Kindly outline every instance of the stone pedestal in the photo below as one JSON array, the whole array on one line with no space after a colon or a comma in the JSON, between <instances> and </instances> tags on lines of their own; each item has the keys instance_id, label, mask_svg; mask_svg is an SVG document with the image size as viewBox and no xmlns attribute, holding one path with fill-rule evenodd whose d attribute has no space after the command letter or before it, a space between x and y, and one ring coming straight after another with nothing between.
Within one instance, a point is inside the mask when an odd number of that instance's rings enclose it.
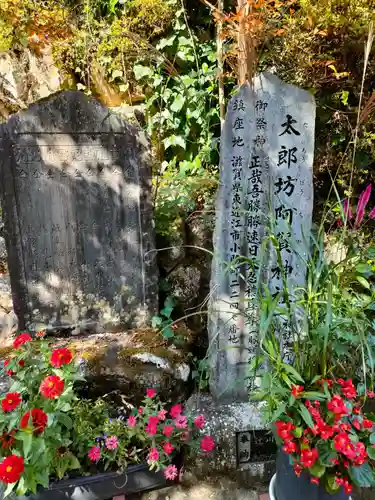
<instances>
[{"instance_id":1,"label":"stone pedestal","mask_svg":"<svg viewBox=\"0 0 375 500\"><path fill-rule=\"evenodd\" d=\"M214 452L206 455L201 454L194 458L193 468L204 475L214 472L224 473L252 487L257 484L269 482L274 472L276 447L271 434L261 422L260 403L241 403L217 404L210 394L194 394L187 402L187 412L194 416L204 415L206 423L201 435L210 435L214 438L216 445Z\"/></svg>"}]
</instances>

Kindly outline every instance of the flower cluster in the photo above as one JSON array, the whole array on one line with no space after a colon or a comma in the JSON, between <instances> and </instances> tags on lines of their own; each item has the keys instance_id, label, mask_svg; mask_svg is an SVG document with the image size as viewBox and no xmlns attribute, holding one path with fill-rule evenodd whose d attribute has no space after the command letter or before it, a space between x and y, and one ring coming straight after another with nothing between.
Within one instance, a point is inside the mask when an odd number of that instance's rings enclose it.
<instances>
[{"instance_id":1,"label":"flower cluster","mask_svg":"<svg viewBox=\"0 0 375 500\"><path fill-rule=\"evenodd\" d=\"M4 363L4 371L15 380L13 387L18 390L11 390L1 399L0 430L0 481L10 485L15 485L21 478L26 466L30 466L30 459L25 453L24 440L43 439L43 446L50 446L57 447L56 440L52 446L45 436L45 431L50 424L53 428L54 437L59 437L61 431L61 441L64 433L53 413L66 387L72 388L73 379L70 372L75 370L68 367L63 378L52 373L54 369L70 365L72 361L72 354L68 349L62 348L56 349L50 352L47 347L33 343L32 337L27 333L22 333L15 338L13 344L14 352ZM44 473L50 465L38 459L36 466ZM28 490L27 479L27 474L24 475L22 488L26 491L20 490L21 494ZM72 392L60 404L69 407L68 402L73 396ZM65 420L70 428L68 416ZM49 424L49 414L51 418Z\"/></svg>"},{"instance_id":2,"label":"flower cluster","mask_svg":"<svg viewBox=\"0 0 375 500\"><path fill-rule=\"evenodd\" d=\"M277 439L281 442L283 451L291 456L294 466L295 473L299 476L303 471L310 472L311 483L318 484L324 480L325 486L329 485L329 490L332 494L341 487L350 495L354 483L359 485L356 479L359 475L359 468L365 469L375 479L373 468L375 457L375 415L367 415L363 413L364 394L360 397L351 379L345 380L341 378L337 380L320 380L306 393L303 386L293 386L291 392L292 399L287 410L286 418L275 422L275 428ZM374 393L368 390L367 397L375 397Z\"/></svg>"},{"instance_id":3,"label":"flower cluster","mask_svg":"<svg viewBox=\"0 0 375 500\"><path fill-rule=\"evenodd\" d=\"M127 431L127 437L139 437L141 441L146 443L144 459L152 469L163 469L166 479L174 480L178 474L177 466L171 462L179 451L184 447L200 448L202 452L208 453L214 449L215 443L211 436L200 437L200 432L205 425L205 420L202 414L192 419L183 413L184 409L181 404L174 405L168 411L163 408L154 389L147 389L143 407L139 408L127 417L125 424ZM117 437L104 435L96 438L96 444L89 450L88 455L91 462L97 462L102 459L116 459L116 452L109 457L108 451L116 450L119 445Z\"/></svg>"}]
</instances>

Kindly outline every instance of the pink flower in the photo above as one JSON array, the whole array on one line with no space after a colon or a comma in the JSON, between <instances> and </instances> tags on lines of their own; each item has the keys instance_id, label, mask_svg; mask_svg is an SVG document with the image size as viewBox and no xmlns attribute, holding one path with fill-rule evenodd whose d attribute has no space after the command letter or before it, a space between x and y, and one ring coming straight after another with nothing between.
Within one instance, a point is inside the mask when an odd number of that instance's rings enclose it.
<instances>
[{"instance_id":1,"label":"pink flower","mask_svg":"<svg viewBox=\"0 0 375 500\"><path fill-rule=\"evenodd\" d=\"M362 222L364 217L365 209L369 201L371 195L372 187L370 183L365 190L361 193L358 203L357 208L356 218L354 226L356 228L358 228Z\"/></svg>"},{"instance_id":2,"label":"pink flower","mask_svg":"<svg viewBox=\"0 0 375 500\"><path fill-rule=\"evenodd\" d=\"M143 414L143 407L140 407L138 410L138 414L141 415Z\"/></svg>"},{"instance_id":3,"label":"pink flower","mask_svg":"<svg viewBox=\"0 0 375 500\"><path fill-rule=\"evenodd\" d=\"M214 441L211 436L205 436L201 441L200 446L203 451L208 452L212 451L214 449L215 445Z\"/></svg>"},{"instance_id":4,"label":"pink flower","mask_svg":"<svg viewBox=\"0 0 375 500\"><path fill-rule=\"evenodd\" d=\"M158 448L151 448L148 457L147 462L150 463L158 461L159 457L159 453L157 449Z\"/></svg>"},{"instance_id":5,"label":"pink flower","mask_svg":"<svg viewBox=\"0 0 375 500\"><path fill-rule=\"evenodd\" d=\"M170 465L165 469L164 474L165 478L172 481L176 479L178 475L178 471L176 466L174 465Z\"/></svg>"},{"instance_id":6,"label":"pink flower","mask_svg":"<svg viewBox=\"0 0 375 500\"><path fill-rule=\"evenodd\" d=\"M154 389L151 388L147 389L146 393L147 397L152 399L156 394L156 390Z\"/></svg>"},{"instance_id":7,"label":"pink flower","mask_svg":"<svg viewBox=\"0 0 375 500\"><path fill-rule=\"evenodd\" d=\"M92 447L88 453L88 455L89 459L93 462L97 462L100 460L101 456L101 451L99 447L95 446L93 447Z\"/></svg>"},{"instance_id":8,"label":"pink flower","mask_svg":"<svg viewBox=\"0 0 375 500\"><path fill-rule=\"evenodd\" d=\"M374 219L375 217L375 206L371 211L368 216L370 219Z\"/></svg>"},{"instance_id":9,"label":"pink flower","mask_svg":"<svg viewBox=\"0 0 375 500\"><path fill-rule=\"evenodd\" d=\"M106 439L105 443L108 450L114 450L118 448L118 440L116 436L111 436Z\"/></svg>"},{"instance_id":10,"label":"pink flower","mask_svg":"<svg viewBox=\"0 0 375 500\"><path fill-rule=\"evenodd\" d=\"M157 432L157 425L156 425L149 423L148 424L145 429L147 434L151 436L156 434Z\"/></svg>"},{"instance_id":11,"label":"pink flower","mask_svg":"<svg viewBox=\"0 0 375 500\"><path fill-rule=\"evenodd\" d=\"M174 448L174 447L171 443L167 442L163 447L164 451L167 455L169 455L173 452Z\"/></svg>"},{"instance_id":12,"label":"pink flower","mask_svg":"<svg viewBox=\"0 0 375 500\"><path fill-rule=\"evenodd\" d=\"M159 411L157 416L158 416L159 421L165 421L166 419L167 411L163 409Z\"/></svg>"},{"instance_id":13,"label":"pink flower","mask_svg":"<svg viewBox=\"0 0 375 500\"><path fill-rule=\"evenodd\" d=\"M170 414L172 418L176 418L180 416L183 410L183 408L181 404L176 404L178 405L174 405L170 410Z\"/></svg>"},{"instance_id":14,"label":"pink flower","mask_svg":"<svg viewBox=\"0 0 375 500\"><path fill-rule=\"evenodd\" d=\"M163 429L163 435L168 436L166 437L170 437L171 436L174 429L174 427L169 425L166 425Z\"/></svg>"},{"instance_id":15,"label":"pink flower","mask_svg":"<svg viewBox=\"0 0 375 500\"><path fill-rule=\"evenodd\" d=\"M128 427L135 427L137 424L137 420L136 416L131 415L130 417L129 415L128 422Z\"/></svg>"},{"instance_id":16,"label":"pink flower","mask_svg":"<svg viewBox=\"0 0 375 500\"><path fill-rule=\"evenodd\" d=\"M205 424L205 420L204 416L200 415L201 416L197 416L194 420L194 424L198 429L202 429L203 428Z\"/></svg>"},{"instance_id":17,"label":"pink flower","mask_svg":"<svg viewBox=\"0 0 375 500\"><path fill-rule=\"evenodd\" d=\"M179 429L183 429L187 428L188 423L187 422L187 417L185 416L178 416L174 421L175 427Z\"/></svg>"}]
</instances>

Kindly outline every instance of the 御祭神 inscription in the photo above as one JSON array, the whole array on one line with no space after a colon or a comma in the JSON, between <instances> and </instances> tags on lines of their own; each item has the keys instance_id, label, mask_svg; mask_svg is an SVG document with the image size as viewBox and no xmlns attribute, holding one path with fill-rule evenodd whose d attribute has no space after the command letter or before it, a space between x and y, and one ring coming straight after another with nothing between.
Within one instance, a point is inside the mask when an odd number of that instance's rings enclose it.
<instances>
[{"instance_id":1,"label":"\u5fa1\u796d\u795e inscription","mask_svg":"<svg viewBox=\"0 0 375 500\"><path fill-rule=\"evenodd\" d=\"M213 344L211 390L216 397L222 400L238 400L247 398L247 389L244 380L248 373L248 362L257 355L258 341L259 310L257 303L260 281L268 287L274 297L282 292L284 277L292 296L295 289L304 285L305 269L301 260L297 255L305 256L311 225L313 195L312 188L312 171L314 136L315 104L310 94L293 86L284 84L275 75L263 74L254 79L253 85L244 85L230 101L221 140L221 183L217 201L209 324L210 339ZM262 246L266 230L270 225L277 239L283 265L279 266L274 250L267 254ZM286 319L281 316L280 323L288 330ZM291 339L283 337L287 344ZM281 294L280 305L284 301Z\"/></svg>"}]
</instances>

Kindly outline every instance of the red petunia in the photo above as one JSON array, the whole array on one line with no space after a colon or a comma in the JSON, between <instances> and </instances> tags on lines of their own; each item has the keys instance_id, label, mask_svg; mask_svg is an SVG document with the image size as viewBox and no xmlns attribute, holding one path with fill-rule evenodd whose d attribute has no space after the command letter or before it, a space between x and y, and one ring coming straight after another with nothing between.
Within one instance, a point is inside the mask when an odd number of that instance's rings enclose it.
<instances>
[{"instance_id":1,"label":"red petunia","mask_svg":"<svg viewBox=\"0 0 375 500\"><path fill-rule=\"evenodd\" d=\"M172 418L176 418L180 416L183 410L183 408L181 404L176 404L178 405L174 405L170 410L170 414Z\"/></svg>"},{"instance_id":2,"label":"red petunia","mask_svg":"<svg viewBox=\"0 0 375 500\"><path fill-rule=\"evenodd\" d=\"M21 394L17 392L13 392L15 393L8 393L2 401L1 404L2 404L2 408L4 412L10 412L17 408L21 402L22 401Z\"/></svg>"},{"instance_id":3,"label":"red petunia","mask_svg":"<svg viewBox=\"0 0 375 500\"><path fill-rule=\"evenodd\" d=\"M43 432L47 425L48 418L46 413L40 409L33 409L26 413L22 418L19 426L23 429L29 428L31 423L33 429L33 434L39 434Z\"/></svg>"},{"instance_id":4,"label":"red petunia","mask_svg":"<svg viewBox=\"0 0 375 500\"><path fill-rule=\"evenodd\" d=\"M164 444L163 449L166 454L169 455L173 452L174 448L174 446L170 443L168 442Z\"/></svg>"},{"instance_id":5,"label":"red petunia","mask_svg":"<svg viewBox=\"0 0 375 500\"><path fill-rule=\"evenodd\" d=\"M301 464L304 468L308 468L312 467L317 460L318 458L318 452L315 448L313 449L305 449L301 451L301 455L300 460Z\"/></svg>"},{"instance_id":6,"label":"red petunia","mask_svg":"<svg viewBox=\"0 0 375 500\"><path fill-rule=\"evenodd\" d=\"M304 391L304 386L297 385L293 385L292 383L292 389L291 394L296 398L298 398L300 394Z\"/></svg>"},{"instance_id":7,"label":"red petunia","mask_svg":"<svg viewBox=\"0 0 375 500\"><path fill-rule=\"evenodd\" d=\"M24 461L22 457L16 455L12 455L5 458L0 464L0 481L9 484L17 482L20 479L21 475L24 471Z\"/></svg>"},{"instance_id":8,"label":"red petunia","mask_svg":"<svg viewBox=\"0 0 375 500\"><path fill-rule=\"evenodd\" d=\"M202 450L206 452L210 452L214 449L215 445L215 443L211 436L205 436L201 441L200 446Z\"/></svg>"},{"instance_id":9,"label":"red petunia","mask_svg":"<svg viewBox=\"0 0 375 500\"><path fill-rule=\"evenodd\" d=\"M152 388L148 388L146 392L146 396L151 399L156 395L156 390Z\"/></svg>"},{"instance_id":10,"label":"red petunia","mask_svg":"<svg viewBox=\"0 0 375 500\"><path fill-rule=\"evenodd\" d=\"M45 397L49 399L53 399L60 396L64 389L64 381L60 377L51 375L53 376L48 376L41 382L40 389L41 394Z\"/></svg>"},{"instance_id":11,"label":"red petunia","mask_svg":"<svg viewBox=\"0 0 375 500\"><path fill-rule=\"evenodd\" d=\"M28 342L30 342L32 341L32 337L28 334L27 333L23 333L18 336L15 339L13 343L13 347L16 349Z\"/></svg>"},{"instance_id":12,"label":"red petunia","mask_svg":"<svg viewBox=\"0 0 375 500\"><path fill-rule=\"evenodd\" d=\"M70 350L65 348L58 348L60 349L55 349L52 353L50 360L52 366L59 368L63 365L66 364L70 364L72 360L72 354Z\"/></svg>"}]
</instances>

